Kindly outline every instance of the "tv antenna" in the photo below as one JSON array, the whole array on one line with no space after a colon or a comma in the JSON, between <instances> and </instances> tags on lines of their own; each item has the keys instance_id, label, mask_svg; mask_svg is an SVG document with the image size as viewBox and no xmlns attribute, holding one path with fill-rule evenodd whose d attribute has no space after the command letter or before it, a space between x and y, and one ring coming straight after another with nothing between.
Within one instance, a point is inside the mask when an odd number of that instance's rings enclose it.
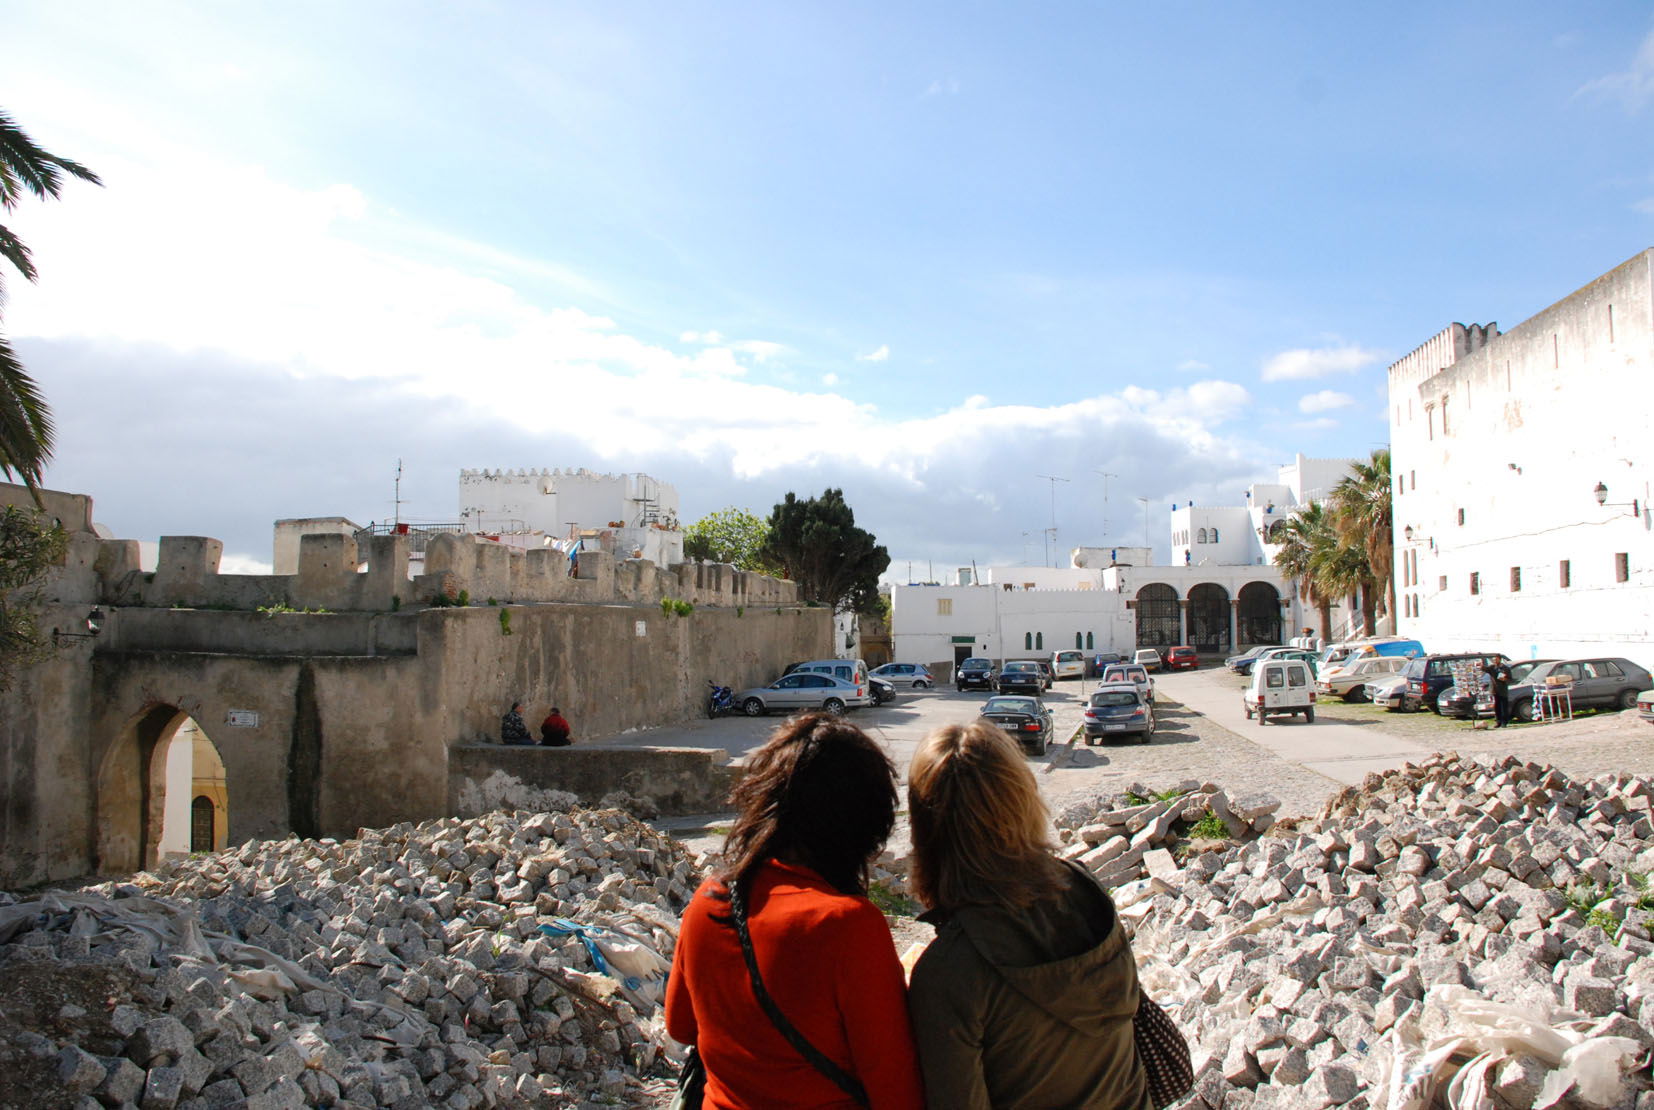
<instances>
[{"instance_id":1,"label":"tv antenna","mask_svg":"<svg viewBox=\"0 0 1654 1110\"><path fill-rule=\"evenodd\" d=\"M1103 496L1104 504L1101 536L1106 545L1109 525L1108 515L1109 508L1108 484L1110 479L1117 479L1120 475L1100 470L1094 471L1103 478Z\"/></svg>"},{"instance_id":2,"label":"tv antenna","mask_svg":"<svg viewBox=\"0 0 1654 1110\"><path fill-rule=\"evenodd\" d=\"M394 524L400 525L400 506L402 502L400 498L400 485L403 467L403 461L399 458L397 462L393 498L393 508Z\"/></svg>"},{"instance_id":3,"label":"tv antenna","mask_svg":"<svg viewBox=\"0 0 1654 1110\"><path fill-rule=\"evenodd\" d=\"M1036 476L1051 482L1051 526L1047 531L1046 565L1050 565L1051 554L1050 549L1057 533L1055 510L1055 486L1057 482L1070 482L1067 478L1043 475Z\"/></svg>"}]
</instances>

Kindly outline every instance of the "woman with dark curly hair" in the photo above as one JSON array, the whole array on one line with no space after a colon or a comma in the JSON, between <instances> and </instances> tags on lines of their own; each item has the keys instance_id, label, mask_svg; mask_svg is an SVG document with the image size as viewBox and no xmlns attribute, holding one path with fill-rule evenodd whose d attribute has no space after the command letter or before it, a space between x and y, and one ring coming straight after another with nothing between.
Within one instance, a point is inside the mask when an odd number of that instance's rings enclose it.
<instances>
[{"instance_id":1,"label":"woman with dark curly hair","mask_svg":"<svg viewBox=\"0 0 1654 1110\"><path fill-rule=\"evenodd\" d=\"M1133 954L1110 898L1085 869L1052 855L1047 812L1037 785L1016 742L997 727L981 721L938 728L923 741L910 766L908 791L915 895L929 908L921 918L935 926L938 934L914 967L909 999L930 1107L940 1110L997 1107L1046 1107L1152 1110L1145 1073L1135 1048L1133 1024L1140 996Z\"/></svg>"},{"instance_id":2,"label":"woman with dark curly hair","mask_svg":"<svg viewBox=\"0 0 1654 1110\"><path fill-rule=\"evenodd\" d=\"M866 897L867 869L894 827L897 773L885 753L859 729L838 717L814 712L790 718L750 760L732 798L739 815L724 845L721 869L700 887L684 914L666 994L666 1027L675 1040L696 1046L707 1073L704 1105L709 1108L830 1107L920 1108L924 1099L907 1009L903 974L884 915ZM756 974L742 949L748 937Z\"/></svg>"}]
</instances>

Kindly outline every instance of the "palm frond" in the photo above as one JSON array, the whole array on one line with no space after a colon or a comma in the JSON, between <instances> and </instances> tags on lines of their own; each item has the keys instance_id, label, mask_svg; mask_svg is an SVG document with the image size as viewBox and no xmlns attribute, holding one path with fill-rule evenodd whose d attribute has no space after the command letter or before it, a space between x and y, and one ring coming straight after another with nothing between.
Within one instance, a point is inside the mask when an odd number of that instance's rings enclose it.
<instances>
[{"instance_id":1,"label":"palm frond","mask_svg":"<svg viewBox=\"0 0 1654 1110\"><path fill-rule=\"evenodd\" d=\"M7 338L0 333L0 473L18 478L38 498L38 485L45 465L52 453L55 430L49 410L37 386L23 368Z\"/></svg>"},{"instance_id":2,"label":"palm frond","mask_svg":"<svg viewBox=\"0 0 1654 1110\"><path fill-rule=\"evenodd\" d=\"M31 254L27 246L3 225L0 225L0 257L11 263L28 280L33 281L37 280L37 273L32 261Z\"/></svg>"},{"instance_id":3,"label":"palm frond","mask_svg":"<svg viewBox=\"0 0 1654 1110\"><path fill-rule=\"evenodd\" d=\"M73 160L52 154L34 142L4 111L0 109L0 163L8 172L0 181L0 204L9 209L14 206L24 190L42 199L59 195L63 182L62 172L94 184L101 184L101 180L89 169Z\"/></svg>"}]
</instances>

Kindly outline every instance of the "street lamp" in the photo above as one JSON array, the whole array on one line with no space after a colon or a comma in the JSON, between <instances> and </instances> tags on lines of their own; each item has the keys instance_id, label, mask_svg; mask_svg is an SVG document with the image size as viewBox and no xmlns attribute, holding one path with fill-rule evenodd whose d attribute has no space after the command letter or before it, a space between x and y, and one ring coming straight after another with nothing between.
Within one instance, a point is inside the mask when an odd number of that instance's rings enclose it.
<instances>
[{"instance_id":1,"label":"street lamp","mask_svg":"<svg viewBox=\"0 0 1654 1110\"><path fill-rule=\"evenodd\" d=\"M61 645L65 641L95 638L101 631L105 616L101 609L94 607L88 614L84 621L85 632L70 632L54 629L51 634L55 644Z\"/></svg>"},{"instance_id":2,"label":"street lamp","mask_svg":"<svg viewBox=\"0 0 1654 1110\"><path fill-rule=\"evenodd\" d=\"M1608 507L1631 507L1633 517L1640 517L1640 500L1634 499L1630 502L1611 503L1607 501L1608 489L1605 484L1599 481L1593 489L1593 494L1599 506Z\"/></svg>"}]
</instances>

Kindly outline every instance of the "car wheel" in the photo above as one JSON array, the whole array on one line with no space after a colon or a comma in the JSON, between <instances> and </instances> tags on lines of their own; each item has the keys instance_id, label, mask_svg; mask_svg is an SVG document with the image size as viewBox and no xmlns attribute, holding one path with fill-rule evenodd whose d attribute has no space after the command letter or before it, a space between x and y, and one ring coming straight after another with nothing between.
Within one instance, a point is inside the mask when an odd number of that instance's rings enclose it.
<instances>
[{"instance_id":1,"label":"car wheel","mask_svg":"<svg viewBox=\"0 0 1654 1110\"><path fill-rule=\"evenodd\" d=\"M1359 700L1359 695L1357 691L1353 689L1345 692L1341 695L1341 699L1348 704Z\"/></svg>"},{"instance_id":2,"label":"car wheel","mask_svg":"<svg viewBox=\"0 0 1654 1110\"><path fill-rule=\"evenodd\" d=\"M1042 737L1036 744L1032 751L1035 756L1044 756L1047 752L1047 741Z\"/></svg>"},{"instance_id":3,"label":"car wheel","mask_svg":"<svg viewBox=\"0 0 1654 1110\"><path fill-rule=\"evenodd\" d=\"M1315 719L1315 710L1312 708L1306 708L1304 711L1304 718L1306 723L1313 723Z\"/></svg>"},{"instance_id":4,"label":"car wheel","mask_svg":"<svg viewBox=\"0 0 1654 1110\"><path fill-rule=\"evenodd\" d=\"M845 704L841 699L835 698L829 698L824 701L822 708L825 712L836 716L840 716L844 714L846 708Z\"/></svg>"},{"instance_id":5,"label":"car wheel","mask_svg":"<svg viewBox=\"0 0 1654 1110\"><path fill-rule=\"evenodd\" d=\"M1512 716L1522 721L1531 722L1534 718L1534 710L1532 698L1524 698L1511 707Z\"/></svg>"},{"instance_id":6,"label":"car wheel","mask_svg":"<svg viewBox=\"0 0 1654 1110\"><path fill-rule=\"evenodd\" d=\"M1094 746L1099 742L1099 737L1088 734L1084 737L1086 746Z\"/></svg>"},{"instance_id":7,"label":"car wheel","mask_svg":"<svg viewBox=\"0 0 1654 1110\"><path fill-rule=\"evenodd\" d=\"M1257 722L1261 726L1267 723L1267 715L1260 709L1257 714Z\"/></svg>"},{"instance_id":8,"label":"car wheel","mask_svg":"<svg viewBox=\"0 0 1654 1110\"><path fill-rule=\"evenodd\" d=\"M1428 704L1429 711L1438 716L1441 716L1441 711L1436 701L1430 700Z\"/></svg>"},{"instance_id":9,"label":"car wheel","mask_svg":"<svg viewBox=\"0 0 1654 1110\"><path fill-rule=\"evenodd\" d=\"M750 717L764 716L765 710L764 704L759 698L753 697L745 700L742 705L742 709L745 714Z\"/></svg>"},{"instance_id":10,"label":"car wheel","mask_svg":"<svg viewBox=\"0 0 1654 1110\"><path fill-rule=\"evenodd\" d=\"M1618 707L1623 710L1628 709L1632 709L1636 706L1637 698L1637 692L1630 689L1626 689L1621 692L1617 699Z\"/></svg>"},{"instance_id":11,"label":"car wheel","mask_svg":"<svg viewBox=\"0 0 1654 1110\"><path fill-rule=\"evenodd\" d=\"M913 685L914 689L921 690L929 688L931 684L929 682L922 680L918 680Z\"/></svg>"}]
</instances>

